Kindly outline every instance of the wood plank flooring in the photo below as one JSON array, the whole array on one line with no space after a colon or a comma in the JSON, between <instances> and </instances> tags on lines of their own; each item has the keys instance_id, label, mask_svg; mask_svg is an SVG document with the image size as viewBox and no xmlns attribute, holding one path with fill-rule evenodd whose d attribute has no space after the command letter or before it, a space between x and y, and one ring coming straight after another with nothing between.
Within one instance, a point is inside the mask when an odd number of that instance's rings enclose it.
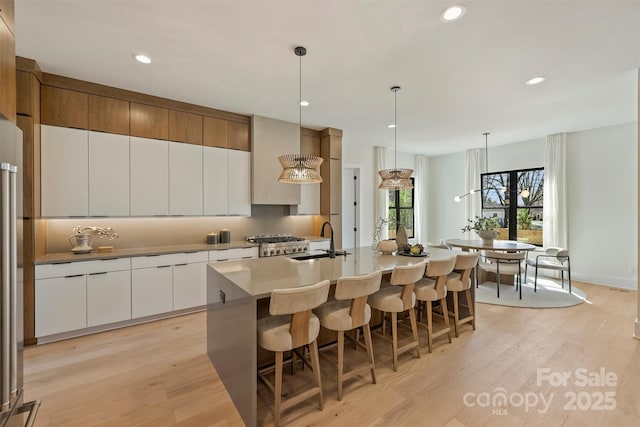
<instances>
[{"instance_id":1,"label":"wood plank flooring","mask_svg":"<svg viewBox=\"0 0 640 427\"><path fill-rule=\"evenodd\" d=\"M433 354L426 353L425 331L420 327L422 357L418 359L408 354L401 356L397 374L391 370L390 344L374 338L378 384L372 385L366 370L345 384L344 399L338 403L336 395L335 349L327 349L321 363L325 408L319 412L317 399L311 399L282 414L283 424L299 426L482 426L487 425L640 426L640 341L632 338L637 300L637 293L574 282L589 297L589 302L574 307L559 309L525 309L477 304L477 331L464 324L461 336L449 344L444 336L436 340ZM39 399L43 402L35 426L242 426L242 422L206 355L205 313L185 316L25 349L25 399ZM617 384L613 387L576 386L576 369L592 372L602 368L617 375ZM259 382L258 412L261 425L273 425L272 394ZM286 368L283 389L289 395L310 385L311 377L308 369L291 376ZM552 373L567 372L571 375L566 386L553 387L547 382L538 383L537 368L548 368ZM615 410L589 410L603 392L614 392ZM351 347L345 352L345 370L365 361L365 352ZM513 400L506 406L480 406L486 396L495 396L501 391ZM531 398L535 395L551 402L547 411L540 401L527 410L519 403L519 396ZM564 407L571 402L565 392L580 397L574 411Z\"/></svg>"}]
</instances>

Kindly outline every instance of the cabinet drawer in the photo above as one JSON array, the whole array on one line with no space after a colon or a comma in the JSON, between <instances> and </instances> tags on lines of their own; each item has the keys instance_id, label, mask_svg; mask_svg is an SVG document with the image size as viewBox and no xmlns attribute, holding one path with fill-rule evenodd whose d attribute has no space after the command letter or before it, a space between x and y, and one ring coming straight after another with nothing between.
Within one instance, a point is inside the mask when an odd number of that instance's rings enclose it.
<instances>
[{"instance_id":1,"label":"cabinet drawer","mask_svg":"<svg viewBox=\"0 0 640 427\"><path fill-rule=\"evenodd\" d=\"M175 260L175 254L166 254L164 255L156 255L136 257L132 258L131 263L131 268L136 269L156 267L167 266L173 265Z\"/></svg>"},{"instance_id":2,"label":"cabinet drawer","mask_svg":"<svg viewBox=\"0 0 640 427\"><path fill-rule=\"evenodd\" d=\"M178 253L171 255L172 259L172 265L182 264L199 263L205 263L209 260L207 251L199 251L201 252Z\"/></svg>"},{"instance_id":3,"label":"cabinet drawer","mask_svg":"<svg viewBox=\"0 0 640 427\"><path fill-rule=\"evenodd\" d=\"M236 259L249 258L253 258L258 257L259 253L258 251L258 247L254 247L250 248L238 248L222 250L214 251L209 251L209 261L219 261Z\"/></svg>"},{"instance_id":4,"label":"cabinet drawer","mask_svg":"<svg viewBox=\"0 0 640 427\"><path fill-rule=\"evenodd\" d=\"M129 270L131 267L131 258L117 258L117 259L86 261L71 262L65 263L36 265L35 270L35 278L40 279L71 276L105 272Z\"/></svg>"}]
</instances>

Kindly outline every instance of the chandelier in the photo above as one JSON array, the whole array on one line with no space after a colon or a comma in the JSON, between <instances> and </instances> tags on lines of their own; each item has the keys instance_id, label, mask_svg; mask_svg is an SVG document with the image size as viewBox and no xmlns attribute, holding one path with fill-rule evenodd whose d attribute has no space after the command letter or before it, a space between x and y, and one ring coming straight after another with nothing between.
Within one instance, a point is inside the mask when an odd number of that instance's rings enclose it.
<instances>
[{"instance_id":1,"label":"chandelier","mask_svg":"<svg viewBox=\"0 0 640 427\"><path fill-rule=\"evenodd\" d=\"M390 89L394 94L394 122L393 126L394 130L394 169L385 169L378 172L382 180L378 188L386 190L394 190L412 189L413 185L410 178L413 172L413 169L398 169L397 166L397 92L401 89L399 86L395 86Z\"/></svg>"}]
</instances>

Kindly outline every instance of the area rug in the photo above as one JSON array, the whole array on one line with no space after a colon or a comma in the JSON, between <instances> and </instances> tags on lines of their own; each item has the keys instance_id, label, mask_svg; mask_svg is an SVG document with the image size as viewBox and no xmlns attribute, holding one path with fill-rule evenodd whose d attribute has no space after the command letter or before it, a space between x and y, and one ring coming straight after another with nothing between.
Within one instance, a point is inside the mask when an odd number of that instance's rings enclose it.
<instances>
[{"instance_id":1,"label":"area rug","mask_svg":"<svg viewBox=\"0 0 640 427\"><path fill-rule=\"evenodd\" d=\"M527 283L523 283L522 294L522 300L519 299L519 292L515 290L515 287L510 285L500 285L500 298L496 298L496 286L495 282L486 282L479 285L475 292L476 302L481 303L516 307L539 308L557 308L575 306L588 300L584 292L575 286L572 286L572 294L569 294L568 288L568 284L565 279L565 288L563 289L560 284L550 279L544 278L538 278L537 292L534 293L533 279L529 279Z\"/></svg>"}]
</instances>

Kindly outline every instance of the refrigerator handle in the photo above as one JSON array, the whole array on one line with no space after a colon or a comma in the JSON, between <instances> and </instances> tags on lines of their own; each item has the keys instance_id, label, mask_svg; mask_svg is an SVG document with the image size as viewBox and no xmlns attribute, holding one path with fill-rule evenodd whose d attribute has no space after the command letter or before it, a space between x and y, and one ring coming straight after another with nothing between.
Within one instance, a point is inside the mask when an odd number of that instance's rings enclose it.
<instances>
[{"instance_id":1,"label":"refrigerator handle","mask_svg":"<svg viewBox=\"0 0 640 427\"><path fill-rule=\"evenodd\" d=\"M12 169L9 174L9 214L10 276L10 316L11 320L10 327L10 398L17 399L18 391L18 354L17 350L18 340L18 322L17 303L18 297L17 293L18 289L17 284L17 216L16 195L17 167L12 165Z\"/></svg>"},{"instance_id":2,"label":"refrigerator handle","mask_svg":"<svg viewBox=\"0 0 640 427\"><path fill-rule=\"evenodd\" d=\"M0 368L1 384L0 395L3 410L7 410L10 406L10 387L11 383L10 364L10 325L11 321L10 302L10 246L9 237L10 185L9 178L10 170L10 165L1 162L0 167L0 278L1 290L0 294L1 302L0 333L1 331L0 344Z\"/></svg>"}]
</instances>

